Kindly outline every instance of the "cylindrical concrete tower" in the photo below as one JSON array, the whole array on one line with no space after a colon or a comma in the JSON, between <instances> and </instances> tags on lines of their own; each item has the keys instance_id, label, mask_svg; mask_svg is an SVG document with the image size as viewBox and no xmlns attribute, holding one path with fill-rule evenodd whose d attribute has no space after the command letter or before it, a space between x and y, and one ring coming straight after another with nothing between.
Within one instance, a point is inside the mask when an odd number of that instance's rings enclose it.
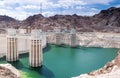
<instances>
[{"instance_id":1,"label":"cylindrical concrete tower","mask_svg":"<svg viewBox=\"0 0 120 78\"><path fill-rule=\"evenodd\" d=\"M6 56L6 60L12 62L13 61L17 61L19 58L18 50L17 45L18 41L17 43L16 32L16 30L14 29L8 29L7 32L8 30L7 39L7 49Z\"/></svg>"},{"instance_id":2,"label":"cylindrical concrete tower","mask_svg":"<svg viewBox=\"0 0 120 78\"><path fill-rule=\"evenodd\" d=\"M30 49L29 58L29 62L31 67L40 67L42 64L42 58L43 60L42 55L42 41L41 36L42 38L40 31L36 29L34 31L33 29L31 33L30 44Z\"/></svg>"},{"instance_id":3,"label":"cylindrical concrete tower","mask_svg":"<svg viewBox=\"0 0 120 78\"><path fill-rule=\"evenodd\" d=\"M76 30L75 29L71 29L70 34L70 46L72 47L76 47L77 46L76 39Z\"/></svg>"},{"instance_id":4,"label":"cylindrical concrete tower","mask_svg":"<svg viewBox=\"0 0 120 78\"><path fill-rule=\"evenodd\" d=\"M26 30L26 33L31 33L31 27L29 25Z\"/></svg>"},{"instance_id":5,"label":"cylindrical concrete tower","mask_svg":"<svg viewBox=\"0 0 120 78\"><path fill-rule=\"evenodd\" d=\"M55 31L56 35L55 33L56 41L55 43L58 45L61 45L62 42L60 41L62 41L61 38L62 37L60 29L56 29Z\"/></svg>"}]
</instances>

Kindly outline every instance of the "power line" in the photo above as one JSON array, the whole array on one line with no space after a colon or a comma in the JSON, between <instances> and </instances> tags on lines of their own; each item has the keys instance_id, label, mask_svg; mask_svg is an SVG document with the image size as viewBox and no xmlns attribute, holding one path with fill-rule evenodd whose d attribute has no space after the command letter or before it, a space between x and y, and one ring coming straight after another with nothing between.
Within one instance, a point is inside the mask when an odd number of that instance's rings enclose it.
<instances>
[{"instance_id":1,"label":"power line","mask_svg":"<svg viewBox=\"0 0 120 78\"><path fill-rule=\"evenodd\" d=\"M40 14L42 14L42 3L40 3Z\"/></svg>"}]
</instances>

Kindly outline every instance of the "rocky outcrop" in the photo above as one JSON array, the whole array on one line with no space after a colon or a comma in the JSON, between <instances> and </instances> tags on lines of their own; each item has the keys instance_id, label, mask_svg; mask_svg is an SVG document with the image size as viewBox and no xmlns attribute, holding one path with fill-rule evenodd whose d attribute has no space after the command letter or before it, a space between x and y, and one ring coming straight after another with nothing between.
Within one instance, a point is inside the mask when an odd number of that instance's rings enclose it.
<instances>
[{"instance_id":1,"label":"rocky outcrop","mask_svg":"<svg viewBox=\"0 0 120 78\"><path fill-rule=\"evenodd\" d=\"M81 32L77 33L76 37L77 35L77 44L78 42L80 46L91 47L96 47L111 48L120 48L120 34L118 33L107 33L93 32Z\"/></svg>"},{"instance_id":2,"label":"rocky outcrop","mask_svg":"<svg viewBox=\"0 0 120 78\"><path fill-rule=\"evenodd\" d=\"M120 52L119 50L118 55L113 61L108 63L102 68L98 70L91 72L87 74L83 74L78 77L73 77L76 78L120 78L120 73L119 75L120 71Z\"/></svg>"},{"instance_id":3,"label":"rocky outcrop","mask_svg":"<svg viewBox=\"0 0 120 78\"><path fill-rule=\"evenodd\" d=\"M95 15L91 16L79 16L75 14L73 15L57 15L49 17L45 17L40 14L37 14L29 17L22 21L19 21L7 16L0 16L0 28L6 27L23 28L31 27L32 28L39 28L44 30L45 31L54 29L56 27L60 27L62 29L67 29L76 28L77 31L90 32L96 31L101 32L120 32L120 8L111 7L111 8L104 10L103 10L99 13Z\"/></svg>"},{"instance_id":4,"label":"rocky outcrop","mask_svg":"<svg viewBox=\"0 0 120 78\"><path fill-rule=\"evenodd\" d=\"M3 28L8 28L9 26L9 28L13 27L14 28L18 28L18 23L20 22L15 19L8 16L3 15L5 16L0 15L0 29Z\"/></svg>"},{"instance_id":5,"label":"rocky outcrop","mask_svg":"<svg viewBox=\"0 0 120 78\"><path fill-rule=\"evenodd\" d=\"M94 15L92 18L93 23L92 26L95 30L105 32L111 32L109 31L115 32L119 32L120 28L119 29L120 25L120 18L117 16L120 16L120 8L110 7L112 8L106 9L108 10L103 10L98 14Z\"/></svg>"},{"instance_id":6,"label":"rocky outcrop","mask_svg":"<svg viewBox=\"0 0 120 78\"><path fill-rule=\"evenodd\" d=\"M20 76L20 72L11 65L9 64L0 64L0 78L22 78Z\"/></svg>"},{"instance_id":7,"label":"rocky outcrop","mask_svg":"<svg viewBox=\"0 0 120 78\"><path fill-rule=\"evenodd\" d=\"M28 17L26 20L23 20L27 22L25 23L23 23L21 27L26 26L24 25L28 26L31 26L33 28L37 27L38 28L46 28L46 30L50 29L54 29L56 27L61 27L61 29L65 29L76 28L77 31L90 32L91 30L91 32L95 31L104 32L120 32L120 17L117 16L120 16L120 8L110 7L112 8L110 8L106 10L102 10L100 13L93 16L79 16L75 14L73 15L57 15L49 17L48 18L44 17L41 15L40 14ZM30 19L31 18L33 19Z\"/></svg>"}]
</instances>

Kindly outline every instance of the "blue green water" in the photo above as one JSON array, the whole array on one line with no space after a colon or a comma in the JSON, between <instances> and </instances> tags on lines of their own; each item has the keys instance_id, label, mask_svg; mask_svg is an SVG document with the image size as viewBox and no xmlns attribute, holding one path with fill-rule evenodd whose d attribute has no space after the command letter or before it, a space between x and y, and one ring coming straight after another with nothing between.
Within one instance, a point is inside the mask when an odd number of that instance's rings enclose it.
<instances>
[{"instance_id":1,"label":"blue green water","mask_svg":"<svg viewBox=\"0 0 120 78\"><path fill-rule=\"evenodd\" d=\"M77 76L84 73L88 73L89 72L97 69L102 67L108 62L114 59L117 54L118 49L110 48L91 48L81 47L73 48L66 46L60 46L50 45L50 44L44 49L43 58L43 66L39 68L33 68L29 67L28 53L20 55L20 60L16 62L12 62L11 64L17 68L18 69L19 69L22 75L22 78L70 78L74 76ZM0 63L7 63L4 58L2 59L1 59Z\"/></svg>"}]
</instances>

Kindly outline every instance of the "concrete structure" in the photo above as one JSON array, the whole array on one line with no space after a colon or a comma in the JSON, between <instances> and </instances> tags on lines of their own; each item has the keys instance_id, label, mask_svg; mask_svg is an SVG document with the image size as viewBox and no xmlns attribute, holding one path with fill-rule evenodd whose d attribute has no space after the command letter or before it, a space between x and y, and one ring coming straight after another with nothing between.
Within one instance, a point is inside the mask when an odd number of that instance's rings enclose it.
<instances>
[{"instance_id":1,"label":"concrete structure","mask_svg":"<svg viewBox=\"0 0 120 78\"><path fill-rule=\"evenodd\" d=\"M47 45L45 44L47 44L46 37L46 33L45 32L41 32L42 38L42 46L44 49Z\"/></svg>"},{"instance_id":2,"label":"concrete structure","mask_svg":"<svg viewBox=\"0 0 120 78\"><path fill-rule=\"evenodd\" d=\"M56 42L56 38L55 33L51 32L47 32L46 35L46 39L47 43L55 44Z\"/></svg>"},{"instance_id":3,"label":"concrete structure","mask_svg":"<svg viewBox=\"0 0 120 78\"><path fill-rule=\"evenodd\" d=\"M41 40L42 36L40 32L40 31L35 29L36 30L32 30L31 34L30 43L30 48L29 61L31 67L40 67L42 64L42 38Z\"/></svg>"},{"instance_id":4,"label":"concrete structure","mask_svg":"<svg viewBox=\"0 0 120 78\"><path fill-rule=\"evenodd\" d=\"M52 32L47 33L47 41L48 43L52 43L58 45L59 45L63 44L68 45L72 47L76 47L78 44L77 45L78 40L77 42L76 30L74 29L69 30L71 31L62 31L61 33L60 29L56 29Z\"/></svg>"},{"instance_id":5,"label":"concrete structure","mask_svg":"<svg viewBox=\"0 0 120 78\"><path fill-rule=\"evenodd\" d=\"M31 29L32 30L30 26L28 26L26 30L26 33L31 33Z\"/></svg>"},{"instance_id":6,"label":"concrete structure","mask_svg":"<svg viewBox=\"0 0 120 78\"><path fill-rule=\"evenodd\" d=\"M31 67L38 67L42 65L42 49L45 48L47 43L52 43L58 45L64 44L66 45L70 45L71 47L75 47L77 44L76 32L73 28L71 31L61 31L61 30L57 28L52 32L46 32L46 33L39 29L40 30L36 29L32 30L31 34L27 33L28 32L26 29L26 34L24 29L19 30L20 32L21 33L17 33L15 29L8 29L8 31L6 32L8 32L7 36L2 34L0 35L1 39L2 40L7 39L6 42L7 40L7 45L5 45L1 46L5 48L1 49L2 51L2 52L6 52L4 51L3 50L4 50L8 51L6 53L6 60L9 61L15 61L19 59L19 54L24 53L29 52L29 63ZM1 42L4 43L4 41ZM5 54L1 55L3 56ZM7 50L6 49L7 47ZM18 52L19 50L19 53Z\"/></svg>"},{"instance_id":7,"label":"concrete structure","mask_svg":"<svg viewBox=\"0 0 120 78\"><path fill-rule=\"evenodd\" d=\"M62 37L62 44L69 45L70 43L70 37L69 39L70 34L68 33L61 33L63 34Z\"/></svg>"},{"instance_id":8,"label":"concrete structure","mask_svg":"<svg viewBox=\"0 0 120 78\"><path fill-rule=\"evenodd\" d=\"M77 46L76 39L76 30L75 29L71 29L70 36L70 46L72 47L76 47Z\"/></svg>"},{"instance_id":9,"label":"concrete structure","mask_svg":"<svg viewBox=\"0 0 120 78\"><path fill-rule=\"evenodd\" d=\"M62 42L62 34L60 29L55 29L55 40L56 38L55 42L56 40L56 45L61 45L62 44L61 40Z\"/></svg>"},{"instance_id":10,"label":"concrete structure","mask_svg":"<svg viewBox=\"0 0 120 78\"><path fill-rule=\"evenodd\" d=\"M26 33L26 29L20 29L18 30L19 34L25 34Z\"/></svg>"},{"instance_id":11,"label":"concrete structure","mask_svg":"<svg viewBox=\"0 0 120 78\"><path fill-rule=\"evenodd\" d=\"M7 49L6 56L6 60L12 62L13 61L17 61L19 58L18 49L17 44L16 31L15 29L8 29L7 32L8 30L7 39Z\"/></svg>"}]
</instances>

